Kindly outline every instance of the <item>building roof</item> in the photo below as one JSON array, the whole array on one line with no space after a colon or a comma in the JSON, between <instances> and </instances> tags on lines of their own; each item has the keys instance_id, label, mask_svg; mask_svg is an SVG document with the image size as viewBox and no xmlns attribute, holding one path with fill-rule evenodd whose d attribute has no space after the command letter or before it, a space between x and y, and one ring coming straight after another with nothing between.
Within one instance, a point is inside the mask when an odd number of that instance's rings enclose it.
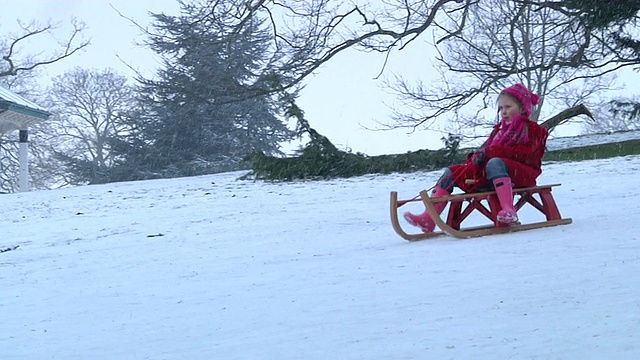
<instances>
[{"instance_id":1,"label":"building roof","mask_svg":"<svg viewBox=\"0 0 640 360\"><path fill-rule=\"evenodd\" d=\"M0 86L0 133L3 133L14 130L25 129L33 123L48 119L51 114L43 108L31 101Z\"/></svg>"}]
</instances>

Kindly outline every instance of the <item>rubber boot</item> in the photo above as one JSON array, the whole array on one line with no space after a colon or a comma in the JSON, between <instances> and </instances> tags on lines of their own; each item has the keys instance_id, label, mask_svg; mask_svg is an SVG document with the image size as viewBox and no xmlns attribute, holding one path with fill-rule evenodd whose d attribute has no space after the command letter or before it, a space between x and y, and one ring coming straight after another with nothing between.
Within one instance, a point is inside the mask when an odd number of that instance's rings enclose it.
<instances>
[{"instance_id":1,"label":"rubber boot","mask_svg":"<svg viewBox=\"0 0 640 360\"><path fill-rule=\"evenodd\" d=\"M497 220L504 224L514 224L518 222L517 212L513 204L513 198L512 183L510 177L502 177L494 180L493 182L495 189L501 208L497 215Z\"/></svg>"},{"instance_id":2,"label":"rubber boot","mask_svg":"<svg viewBox=\"0 0 640 360\"><path fill-rule=\"evenodd\" d=\"M429 233L434 231L435 227L435 222L431 218L427 210L421 214L417 215L409 212L404 213L404 219L410 224L418 227L425 233ZM431 197L438 197L450 195L448 191L438 186L436 186L433 191ZM447 204L446 202L441 202L434 204L434 206L438 214L442 213Z\"/></svg>"}]
</instances>

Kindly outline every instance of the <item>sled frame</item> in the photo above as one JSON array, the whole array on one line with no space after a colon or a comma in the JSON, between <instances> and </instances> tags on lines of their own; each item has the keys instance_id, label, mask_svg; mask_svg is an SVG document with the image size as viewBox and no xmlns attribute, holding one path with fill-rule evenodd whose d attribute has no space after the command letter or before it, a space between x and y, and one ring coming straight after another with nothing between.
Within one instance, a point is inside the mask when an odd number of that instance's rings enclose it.
<instances>
[{"instance_id":1,"label":"sled frame","mask_svg":"<svg viewBox=\"0 0 640 360\"><path fill-rule=\"evenodd\" d=\"M535 223L506 225L497 221L497 215L501 208L495 191L473 193L455 194L442 197L430 198L426 190L421 191L418 197L407 200L398 200L398 192L391 192L391 221L395 232L407 241L417 241L435 238L448 234L457 238L468 238L527 230L546 227L569 224L573 222L571 218L562 218L552 194L552 189L561 184L551 184L531 187L513 189L516 211L529 204L544 215L547 221L533 222ZM408 233L402 229L398 216L398 209L404 205L416 201L421 200L439 230L429 233ZM462 222L474 212L478 212L490 220L492 224L483 226L463 228ZM449 202L445 221L437 212L434 205L441 202Z\"/></svg>"}]
</instances>

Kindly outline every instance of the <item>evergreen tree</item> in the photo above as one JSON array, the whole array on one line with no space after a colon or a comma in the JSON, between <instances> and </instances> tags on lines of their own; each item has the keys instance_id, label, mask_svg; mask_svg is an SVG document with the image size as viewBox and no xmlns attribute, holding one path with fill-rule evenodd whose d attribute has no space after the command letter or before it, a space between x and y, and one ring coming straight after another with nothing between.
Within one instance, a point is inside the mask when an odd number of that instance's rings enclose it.
<instances>
[{"instance_id":1,"label":"evergreen tree","mask_svg":"<svg viewBox=\"0 0 640 360\"><path fill-rule=\"evenodd\" d=\"M149 45L162 59L163 63L155 79L140 79L139 95L140 109L137 130L129 135L134 138L113 146L123 152L126 161L121 164L120 174L133 178L187 176L240 169L243 156L256 150L271 155L281 154L280 143L291 138L293 134L278 115L281 111L276 97L268 94L275 77L269 73L269 65L277 58L269 49L267 33L262 30L262 21L256 18L241 27L234 27L229 14L219 11L211 12L207 5L183 5L180 17L154 13L153 31L148 40Z\"/></svg>"},{"instance_id":2,"label":"evergreen tree","mask_svg":"<svg viewBox=\"0 0 640 360\"><path fill-rule=\"evenodd\" d=\"M619 62L634 65L637 72L637 66L640 62L640 38L637 31L637 25L640 9L640 0L610 0L606 1L596 0L567 0L562 4L569 9L576 10L585 23L597 30L603 29L605 42L618 56L625 60ZM615 100L610 103L611 119L601 124L589 124L590 129L598 131L625 130L635 130L640 128L640 103L638 99L638 94L632 94L624 98Z\"/></svg>"}]
</instances>

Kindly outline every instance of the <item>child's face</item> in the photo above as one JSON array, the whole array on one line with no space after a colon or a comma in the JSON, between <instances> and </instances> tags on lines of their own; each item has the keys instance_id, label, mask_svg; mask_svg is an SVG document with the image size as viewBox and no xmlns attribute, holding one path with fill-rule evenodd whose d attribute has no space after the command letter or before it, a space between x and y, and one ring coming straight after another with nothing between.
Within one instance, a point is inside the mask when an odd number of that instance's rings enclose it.
<instances>
[{"instance_id":1,"label":"child's face","mask_svg":"<svg viewBox=\"0 0 640 360\"><path fill-rule=\"evenodd\" d=\"M501 95L498 101L499 111L502 118L508 122L512 120L515 115L523 114L523 109L518 101L512 97L508 95Z\"/></svg>"}]
</instances>

